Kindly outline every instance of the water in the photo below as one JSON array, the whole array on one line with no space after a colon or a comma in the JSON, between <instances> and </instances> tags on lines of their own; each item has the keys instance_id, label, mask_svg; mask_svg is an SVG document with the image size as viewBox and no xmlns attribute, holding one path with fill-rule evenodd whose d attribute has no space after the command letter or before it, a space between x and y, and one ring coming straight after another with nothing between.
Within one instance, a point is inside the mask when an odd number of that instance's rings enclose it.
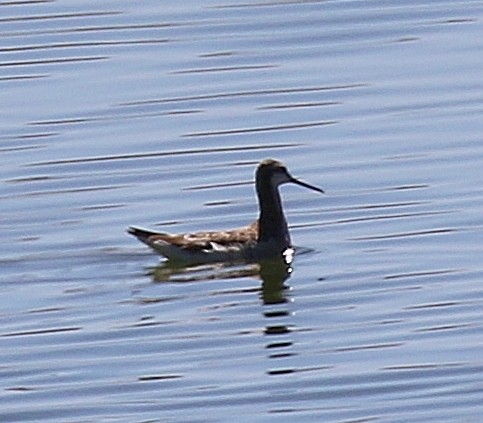
<instances>
[{"instance_id":1,"label":"water","mask_svg":"<svg viewBox=\"0 0 483 423\"><path fill-rule=\"evenodd\" d=\"M239 2L146 2L133 8L132 2L0 2L0 154L0 220L1 422L165 422L265 421L386 422L474 422L483 419L482 242L483 129L482 38L483 3L477 1ZM123 230L131 224L172 232L235 227L250 222L258 213L252 183L256 163L267 156L284 160L294 176L327 190L325 197L290 185L281 189L294 243L303 247L291 270L277 265L172 269Z\"/></svg>"}]
</instances>

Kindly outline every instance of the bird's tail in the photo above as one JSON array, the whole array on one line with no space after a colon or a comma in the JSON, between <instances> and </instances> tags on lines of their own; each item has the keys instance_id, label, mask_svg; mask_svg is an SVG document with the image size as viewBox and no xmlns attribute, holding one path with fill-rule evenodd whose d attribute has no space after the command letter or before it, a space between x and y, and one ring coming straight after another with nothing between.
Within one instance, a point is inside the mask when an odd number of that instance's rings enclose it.
<instances>
[{"instance_id":1,"label":"bird's tail","mask_svg":"<svg viewBox=\"0 0 483 423\"><path fill-rule=\"evenodd\" d=\"M155 235L156 235L156 232L154 232L135 227L132 226L128 227L127 232L132 235L139 239L140 241L145 242L150 236Z\"/></svg>"}]
</instances>

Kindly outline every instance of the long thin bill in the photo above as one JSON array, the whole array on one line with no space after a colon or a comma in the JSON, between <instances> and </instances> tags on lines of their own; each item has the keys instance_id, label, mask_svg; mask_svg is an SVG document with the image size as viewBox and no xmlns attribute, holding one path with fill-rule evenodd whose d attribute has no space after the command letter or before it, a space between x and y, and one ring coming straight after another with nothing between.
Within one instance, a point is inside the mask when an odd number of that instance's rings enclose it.
<instances>
[{"instance_id":1,"label":"long thin bill","mask_svg":"<svg viewBox=\"0 0 483 423\"><path fill-rule=\"evenodd\" d=\"M298 180L292 177L291 182L304 187L321 193L325 193L322 189Z\"/></svg>"}]
</instances>

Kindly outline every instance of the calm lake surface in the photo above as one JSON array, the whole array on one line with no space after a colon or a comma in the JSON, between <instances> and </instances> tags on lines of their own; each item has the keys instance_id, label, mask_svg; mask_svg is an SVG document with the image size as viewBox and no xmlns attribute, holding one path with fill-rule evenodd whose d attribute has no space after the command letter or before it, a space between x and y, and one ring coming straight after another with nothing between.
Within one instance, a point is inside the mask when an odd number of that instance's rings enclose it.
<instances>
[{"instance_id":1,"label":"calm lake surface","mask_svg":"<svg viewBox=\"0 0 483 423\"><path fill-rule=\"evenodd\" d=\"M0 323L0 422L481 422L483 418L483 1L190 1L176 2L142 1L0 1ZM173 232L231 228L249 223L258 215L252 177L257 163L268 156L284 161L294 176L325 189L325 196L290 185L281 189L294 243L301 247L291 269L272 263L226 267L216 265L174 269L124 231L129 224Z\"/></svg>"}]
</instances>

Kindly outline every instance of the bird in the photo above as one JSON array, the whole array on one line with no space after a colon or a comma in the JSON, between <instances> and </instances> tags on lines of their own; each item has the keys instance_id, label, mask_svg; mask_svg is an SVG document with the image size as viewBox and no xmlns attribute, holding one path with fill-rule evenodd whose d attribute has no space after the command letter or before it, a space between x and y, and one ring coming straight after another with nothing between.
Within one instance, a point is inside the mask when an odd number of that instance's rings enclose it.
<instances>
[{"instance_id":1,"label":"bird","mask_svg":"<svg viewBox=\"0 0 483 423\"><path fill-rule=\"evenodd\" d=\"M255 183L260 210L258 219L247 226L231 230L175 234L155 232L131 226L127 229L128 233L134 236L173 263L180 263L184 265L190 265L223 262L253 262L275 258L284 258L287 262L291 261L295 251L293 247L278 188L281 184L292 183L320 193L325 193L322 189L294 178L282 162L272 159L265 159L260 162L256 170Z\"/></svg>"}]
</instances>

